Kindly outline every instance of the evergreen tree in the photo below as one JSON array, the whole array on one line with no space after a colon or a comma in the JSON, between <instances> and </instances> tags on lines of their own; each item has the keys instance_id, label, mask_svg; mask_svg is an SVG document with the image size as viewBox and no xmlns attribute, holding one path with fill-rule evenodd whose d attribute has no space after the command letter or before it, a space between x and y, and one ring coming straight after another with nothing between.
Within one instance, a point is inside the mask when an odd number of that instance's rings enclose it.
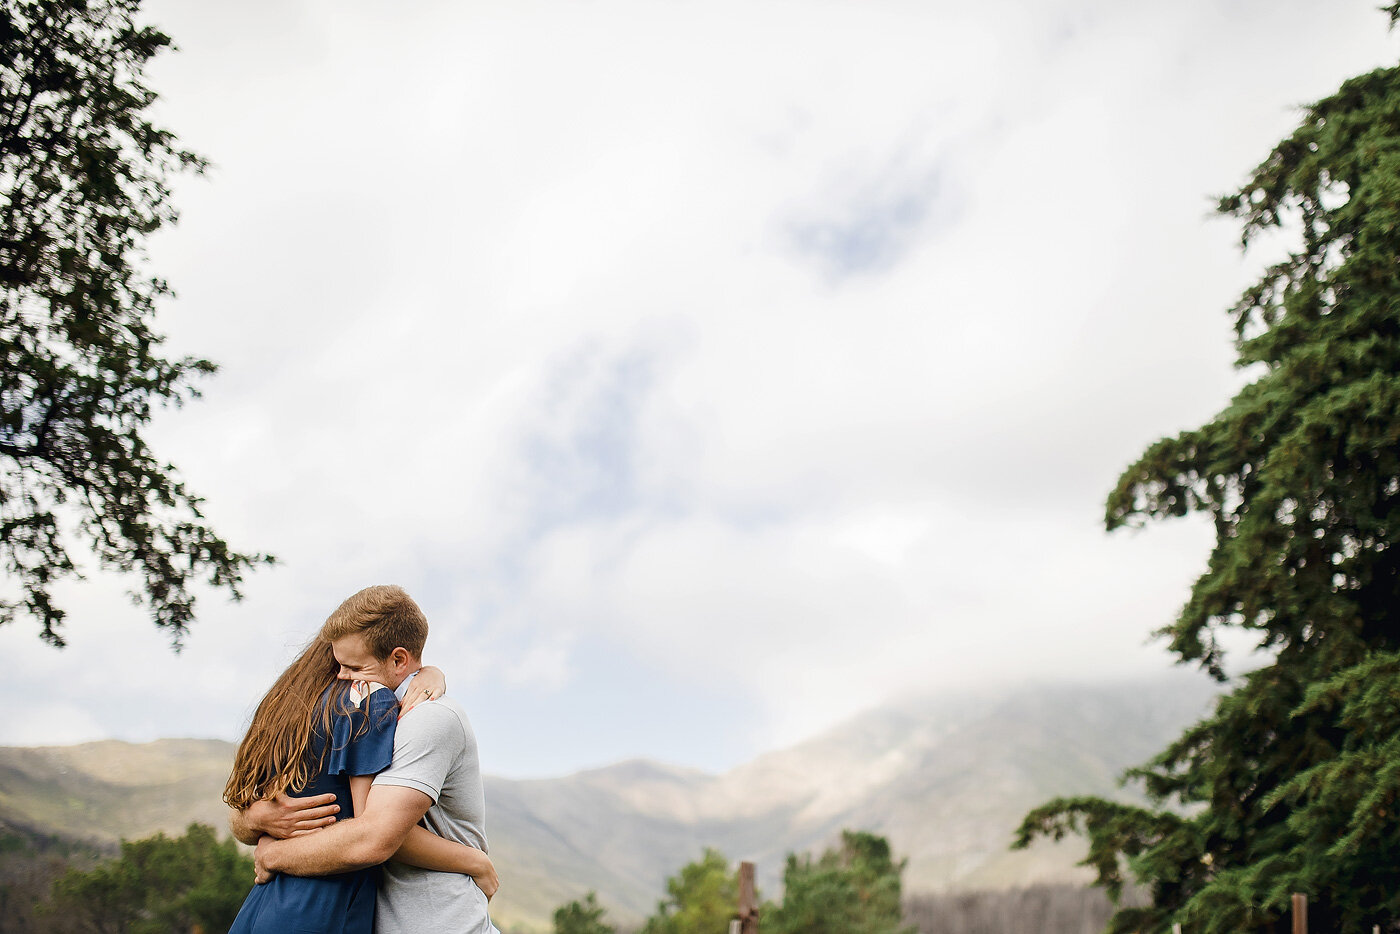
<instances>
[{"instance_id":1,"label":"evergreen tree","mask_svg":"<svg viewBox=\"0 0 1400 934\"><path fill-rule=\"evenodd\" d=\"M605 910L597 903L596 892L589 891L582 902L575 900L564 905L554 911L554 934L614 934L615 929L602 921Z\"/></svg>"},{"instance_id":2,"label":"evergreen tree","mask_svg":"<svg viewBox=\"0 0 1400 934\"><path fill-rule=\"evenodd\" d=\"M1087 860L1112 895L1120 891L1126 869L1147 885L1152 904L1116 913L1110 931L1166 931L1175 920L1192 932L1286 931L1290 893L1307 893L1313 931L1400 930L1400 662L1400 141L1400 68L1387 68L1349 80L1333 95L1307 108L1300 128L1277 146L1238 192L1222 199L1219 210L1242 221L1243 244L1273 228L1298 236L1297 248L1246 291L1233 311L1239 366L1257 377L1209 424L1154 444L1127 470L1107 501L1109 529L1200 511L1213 517L1217 538L1207 566L1176 621L1162 631L1175 654L1226 681L1219 632L1232 626L1254 634L1272 662L1234 682L1210 715L1129 778L1141 781L1154 807L1136 808L1092 798L1058 799L1026 816L1018 841L1083 831L1091 844ZM1392 27L1400 16L1400 3L1388 6Z\"/></svg>"},{"instance_id":3,"label":"evergreen tree","mask_svg":"<svg viewBox=\"0 0 1400 934\"><path fill-rule=\"evenodd\" d=\"M843 831L840 849L827 849L816 862L809 856L788 855L784 873L784 898L781 905L767 905L763 911L762 930L767 934L912 934L913 929L902 927L903 908L901 875L906 862L893 860L888 842L883 838L867 832Z\"/></svg>"},{"instance_id":4,"label":"evergreen tree","mask_svg":"<svg viewBox=\"0 0 1400 934\"><path fill-rule=\"evenodd\" d=\"M147 62L171 43L160 31L134 22L140 0L0 0L0 564L14 588L0 596L0 625L24 616L40 623L42 639L60 646L64 611L52 601L54 584L80 574L69 547L80 540L89 544L101 566L138 575L141 601L178 644L195 612L190 584L202 578L237 597L242 574L263 556L236 553L205 524L196 498L147 445L141 433L156 405L178 404L195 393L190 380L215 369L206 359L165 359L152 322L157 302L169 289L142 273L145 238L175 219L168 188L174 172L202 169L202 160L178 147L172 134L149 123L146 112L156 97L141 78Z\"/></svg>"},{"instance_id":5,"label":"evergreen tree","mask_svg":"<svg viewBox=\"0 0 1400 934\"><path fill-rule=\"evenodd\" d=\"M87 871L71 870L55 882L47 913L63 922L62 927L82 930L121 931L130 934L168 934L172 932L227 931L253 883L253 860L239 852L232 838L219 842L210 827L192 823L183 837L169 838L161 834L135 842L123 841L119 858Z\"/></svg>"},{"instance_id":6,"label":"evergreen tree","mask_svg":"<svg viewBox=\"0 0 1400 934\"><path fill-rule=\"evenodd\" d=\"M678 873L667 880L667 898L658 904L657 912L647 920L640 934L712 934L728 931L728 921L735 916L738 905L738 873L730 868L727 859L716 850L707 848L700 860L687 864Z\"/></svg>"}]
</instances>

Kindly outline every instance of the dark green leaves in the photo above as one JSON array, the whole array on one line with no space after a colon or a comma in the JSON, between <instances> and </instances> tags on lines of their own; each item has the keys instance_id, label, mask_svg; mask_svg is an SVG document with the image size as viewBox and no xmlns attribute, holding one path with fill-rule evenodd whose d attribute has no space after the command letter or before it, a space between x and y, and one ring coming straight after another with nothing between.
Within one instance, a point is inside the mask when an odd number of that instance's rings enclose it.
<instances>
[{"instance_id":1,"label":"dark green leaves","mask_svg":"<svg viewBox=\"0 0 1400 934\"><path fill-rule=\"evenodd\" d=\"M1176 621L1162 631L1175 655L1226 679L1220 631L1250 631L1268 662L1234 683L1213 714L1129 778L1142 783L1156 809L1129 808L1094 799L1055 800L1027 816L1018 843L1076 831L1090 838L1089 864L1114 895L1130 873L1148 887L1151 905L1118 913L1112 930L1168 930L1172 921L1201 932L1272 930L1286 917L1292 892L1307 893L1314 930L1366 930L1400 920L1400 714L1400 386L1400 67L1349 79L1336 94L1308 108L1297 131L1274 149L1238 192L1220 200L1220 210L1241 220L1244 242L1273 227L1296 237L1296 250L1248 289L1234 309L1239 366L1256 377L1207 425L1155 443L1125 472L1107 501L1108 528L1194 513L1211 515L1218 535L1208 563Z\"/></svg>"},{"instance_id":2,"label":"dark green leaves","mask_svg":"<svg viewBox=\"0 0 1400 934\"><path fill-rule=\"evenodd\" d=\"M239 852L232 838L219 842L210 827L192 823L183 837L170 838L160 834L144 840L122 842L120 857L86 872L73 869L55 882L51 901L43 910L87 930L157 934L187 930L226 931L231 924L252 884L253 860Z\"/></svg>"},{"instance_id":3,"label":"dark green leaves","mask_svg":"<svg viewBox=\"0 0 1400 934\"><path fill-rule=\"evenodd\" d=\"M737 873L730 869L728 862L719 851L707 848L701 859L686 865L667 881L667 898L658 904L657 912L642 927L642 934L708 934L713 931L728 931L728 921L736 914L739 888Z\"/></svg>"},{"instance_id":4,"label":"dark green leaves","mask_svg":"<svg viewBox=\"0 0 1400 934\"><path fill-rule=\"evenodd\" d=\"M193 583L202 579L237 596L242 574L265 556L235 552L205 524L196 498L146 446L142 432L155 406L180 403L195 395L192 379L215 371L209 360L163 358L160 335L151 329L157 302L169 289L142 272L144 238L177 217L169 201L169 178L178 171L203 169L203 160L177 147L173 135L150 124L144 112L156 96L141 80L146 61L171 43L162 32L135 23L137 0L0 0L0 464L0 562L14 586L0 600L0 625L24 616L39 622L43 639L60 646L64 611L52 602L54 584L79 572L69 550L76 540L90 544L100 566L132 573L141 581L137 597L178 645L194 615Z\"/></svg>"},{"instance_id":5,"label":"dark green leaves","mask_svg":"<svg viewBox=\"0 0 1400 934\"><path fill-rule=\"evenodd\" d=\"M841 848L826 850L819 859L788 855L784 875L784 898L782 904L765 907L761 929L770 934L907 934L911 930L903 926L902 884L901 879L904 863L893 859L888 842L883 838L869 833L843 830Z\"/></svg>"},{"instance_id":6,"label":"dark green leaves","mask_svg":"<svg viewBox=\"0 0 1400 934\"><path fill-rule=\"evenodd\" d=\"M767 934L911 934L912 928L904 927L901 877L906 861L894 859L887 839L869 832L844 830L839 848L828 849L818 858L788 854L784 876L784 898L780 904L765 903L759 912L761 930ZM687 864L666 881L667 895L641 930L641 934L712 934L728 930L730 920L738 916L739 877L721 853L707 848L700 859ZM583 902L575 901L562 906L554 914L555 934L611 934L612 928L601 921L603 911L592 892Z\"/></svg>"},{"instance_id":7,"label":"dark green leaves","mask_svg":"<svg viewBox=\"0 0 1400 934\"><path fill-rule=\"evenodd\" d=\"M601 920L606 911L597 901L595 892L589 891L582 902L576 900L557 908L553 915L554 934L615 934L615 929Z\"/></svg>"}]
</instances>

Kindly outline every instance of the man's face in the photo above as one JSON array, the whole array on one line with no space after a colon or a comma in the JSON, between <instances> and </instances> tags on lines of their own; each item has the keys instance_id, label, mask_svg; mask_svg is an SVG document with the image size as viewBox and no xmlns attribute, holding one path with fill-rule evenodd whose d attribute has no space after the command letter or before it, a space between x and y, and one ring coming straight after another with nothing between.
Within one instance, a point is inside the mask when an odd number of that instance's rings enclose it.
<instances>
[{"instance_id":1,"label":"man's face","mask_svg":"<svg viewBox=\"0 0 1400 934\"><path fill-rule=\"evenodd\" d=\"M370 651L362 634L355 633L333 640L333 654L340 666L337 678L348 680L376 682L396 689L406 675L406 664L398 656L406 656L406 650L397 647L387 659L377 659Z\"/></svg>"}]
</instances>

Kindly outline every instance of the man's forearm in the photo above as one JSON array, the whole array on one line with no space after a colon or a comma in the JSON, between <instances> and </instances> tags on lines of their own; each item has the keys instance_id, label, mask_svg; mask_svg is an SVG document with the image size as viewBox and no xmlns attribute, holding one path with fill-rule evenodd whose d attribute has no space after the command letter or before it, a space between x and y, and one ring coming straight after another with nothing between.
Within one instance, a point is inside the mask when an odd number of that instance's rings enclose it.
<instances>
[{"instance_id":1,"label":"man's forearm","mask_svg":"<svg viewBox=\"0 0 1400 934\"><path fill-rule=\"evenodd\" d=\"M260 882L267 874L280 872L305 876L324 875L377 865L391 857L433 801L428 795L413 788L377 785L370 789L364 814L353 819L339 822L322 830L281 840L264 837L259 842L254 858Z\"/></svg>"},{"instance_id":2,"label":"man's forearm","mask_svg":"<svg viewBox=\"0 0 1400 934\"><path fill-rule=\"evenodd\" d=\"M393 854L400 842L384 840L382 834L375 834L373 822L367 818L345 820L316 833L280 840L264 838L258 847L258 861L269 871L304 876L317 876L349 871L379 864Z\"/></svg>"},{"instance_id":3,"label":"man's forearm","mask_svg":"<svg viewBox=\"0 0 1400 934\"><path fill-rule=\"evenodd\" d=\"M354 870L382 863L394 854L425 807L412 812L370 806L364 816L343 821L319 831L281 840L264 837L259 843L256 858L259 865L267 871L306 876L323 875Z\"/></svg>"}]
</instances>

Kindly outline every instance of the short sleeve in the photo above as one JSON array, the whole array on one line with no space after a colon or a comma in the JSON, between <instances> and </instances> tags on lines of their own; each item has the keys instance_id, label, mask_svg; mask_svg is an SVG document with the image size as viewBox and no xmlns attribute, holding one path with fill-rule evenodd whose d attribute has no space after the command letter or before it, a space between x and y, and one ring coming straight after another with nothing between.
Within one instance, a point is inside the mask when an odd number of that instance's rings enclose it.
<instances>
[{"instance_id":1,"label":"short sleeve","mask_svg":"<svg viewBox=\"0 0 1400 934\"><path fill-rule=\"evenodd\" d=\"M377 774L387 768L392 761L397 718L398 701L391 689L383 688L373 692L357 706L346 712L337 713L333 720L331 746L327 760L326 772L331 775L344 774L353 776Z\"/></svg>"},{"instance_id":2,"label":"short sleeve","mask_svg":"<svg viewBox=\"0 0 1400 934\"><path fill-rule=\"evenodd\" d=\"M463 758L465 739L460 722L446 704L426 703L417 707L400 722L392 767L376 776L375 785L391 785L413 788L422 792L436 803L452 767Z\"/></svg>"}]
</instances>

